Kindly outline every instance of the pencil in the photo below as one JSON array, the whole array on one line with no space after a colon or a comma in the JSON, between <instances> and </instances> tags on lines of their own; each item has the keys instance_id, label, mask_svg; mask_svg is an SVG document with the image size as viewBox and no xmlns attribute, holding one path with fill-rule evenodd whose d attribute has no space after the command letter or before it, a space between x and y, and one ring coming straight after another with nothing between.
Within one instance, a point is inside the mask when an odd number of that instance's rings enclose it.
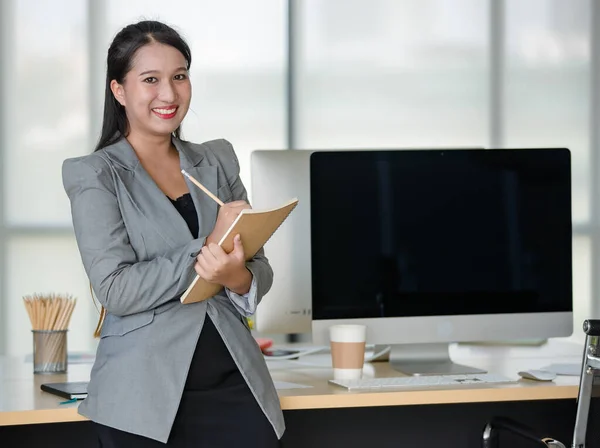
<instances>
[{"instance_id":1,"label":"pencil","mask_svg":"<svg viewBox=\"0 0 600 448\"><path fill-rule=\"evenodd\" d=\"M35 294L23 297L24 304L32 325L32 330L45 331L58 331L67 330L74 307L77 299L69 295L53 294Z\"/></svg>"},{"instance_id":2,"label":"pencil","mask_svg":"<svg viewBox=\"0 0 600 448\"><path fill-rule=\"evenodd\" d=\"M211 198L218 204L221 206L225 205L224 204L220 199L211 192L203 185L192 176L184 170L182 169L181 171L183 174L185 176L193 183L202 190Z\"/></svg>"}]
</instances>

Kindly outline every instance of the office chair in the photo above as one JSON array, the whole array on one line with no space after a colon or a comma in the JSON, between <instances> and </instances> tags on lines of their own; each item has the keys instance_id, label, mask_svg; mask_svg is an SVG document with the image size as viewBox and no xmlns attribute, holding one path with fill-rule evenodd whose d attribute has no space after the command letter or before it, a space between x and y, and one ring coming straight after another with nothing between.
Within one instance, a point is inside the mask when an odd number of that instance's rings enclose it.
<instances>
[{"instance_id":1,"label":"office chair","mask_svg":"<svg viewBox=\"0 0 600 448\"><path fill-rule=\"evenodd\" d=\"M542 435L538 432L518 422L505 417L496 417L485 425L483 433L483 448L499 448L499 431L504 430L518 435L535 443L535 446L555 448L585 448L585 443L589 411L592 393L592 388L595 374L600 371L600 320L586 320L583 325L583 329L586 335L581 373L578 392L576 418L572 444L568 445L552 438Z\"/></svg>"}]
</instances>

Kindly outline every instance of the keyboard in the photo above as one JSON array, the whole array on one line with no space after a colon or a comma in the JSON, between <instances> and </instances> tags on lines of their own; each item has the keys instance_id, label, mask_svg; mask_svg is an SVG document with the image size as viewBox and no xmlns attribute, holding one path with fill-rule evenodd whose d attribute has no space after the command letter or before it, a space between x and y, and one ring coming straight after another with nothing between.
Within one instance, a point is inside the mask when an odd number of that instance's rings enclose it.
<instances>
[{"instance_id":1,"label":"keyboard","mask_svg":"<svg viewBox=\"0 0 600 448\"><path fill-rule=\"evenodd\" d=\"M330 383L351 390L372 390L393 388L394 389L412 389L429 388L453 386L464 386L507 383L516 383L517 379L511 379L502 375L488 373L484 374L444 375L416 376L393 377L387 378L365 378L357 380L329 380Z\"/></svg>"}]
</instances>

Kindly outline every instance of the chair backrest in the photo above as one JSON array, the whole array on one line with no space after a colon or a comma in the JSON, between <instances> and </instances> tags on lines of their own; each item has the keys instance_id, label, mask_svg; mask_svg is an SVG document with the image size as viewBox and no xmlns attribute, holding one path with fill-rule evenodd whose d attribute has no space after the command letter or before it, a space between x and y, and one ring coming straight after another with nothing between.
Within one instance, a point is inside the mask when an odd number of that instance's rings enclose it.
<instances>
[{"instance_id":1,"label":"chair backrest","mask_svg":"<svg viewBox=\"0 0 600 448\"><path fill-rule=\"evenodd\" d=\"M595 374L600 371L600 320L590 320L585 321L583 325L583 329L586 335L578 395L576 417L572 448L584 448L587 430L589 411L592 394L592 388Z\"/></svg>"}]
</instances>

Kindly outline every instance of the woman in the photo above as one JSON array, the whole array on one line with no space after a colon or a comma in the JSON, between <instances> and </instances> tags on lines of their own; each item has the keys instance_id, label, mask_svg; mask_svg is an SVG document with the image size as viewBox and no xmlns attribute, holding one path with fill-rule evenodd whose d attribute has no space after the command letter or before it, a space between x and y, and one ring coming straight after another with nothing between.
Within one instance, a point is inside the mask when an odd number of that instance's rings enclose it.
<instances>
[{"instance_id":1,"label":"woman","mask_svg":"<svg viewBox=\"0 0 600 448\"><path fill-rule=\"evenodd\" d=\"M159 22L145 21L128 26L117 34L108 51L103 129L96 151L89 155L66 160L63 165L63 183L71 204L73 224L84 267L105 314L101 324L100 339L86 399L80 405L79 412L94 422L102 447L143 447L164 446L183 447L276 447L285 427L278 397L262 355L251 334L246 320L272 284L272 270L261 249L251 261L244 262L243 242L236 238L234 251L227 255L216 243L241 210L248 207L246 191L240 179L238 159L231 145L223 139L196 145L180 139L180 126L191 101L191 86L188 73L191 61L190 49L175 30ZM178 300L196 275L223 286L222 292L206 301L185 305ZM220 209L212 199L182 176L182 168L202 183L226 203Z\"/></svg>"}]
</instances>

